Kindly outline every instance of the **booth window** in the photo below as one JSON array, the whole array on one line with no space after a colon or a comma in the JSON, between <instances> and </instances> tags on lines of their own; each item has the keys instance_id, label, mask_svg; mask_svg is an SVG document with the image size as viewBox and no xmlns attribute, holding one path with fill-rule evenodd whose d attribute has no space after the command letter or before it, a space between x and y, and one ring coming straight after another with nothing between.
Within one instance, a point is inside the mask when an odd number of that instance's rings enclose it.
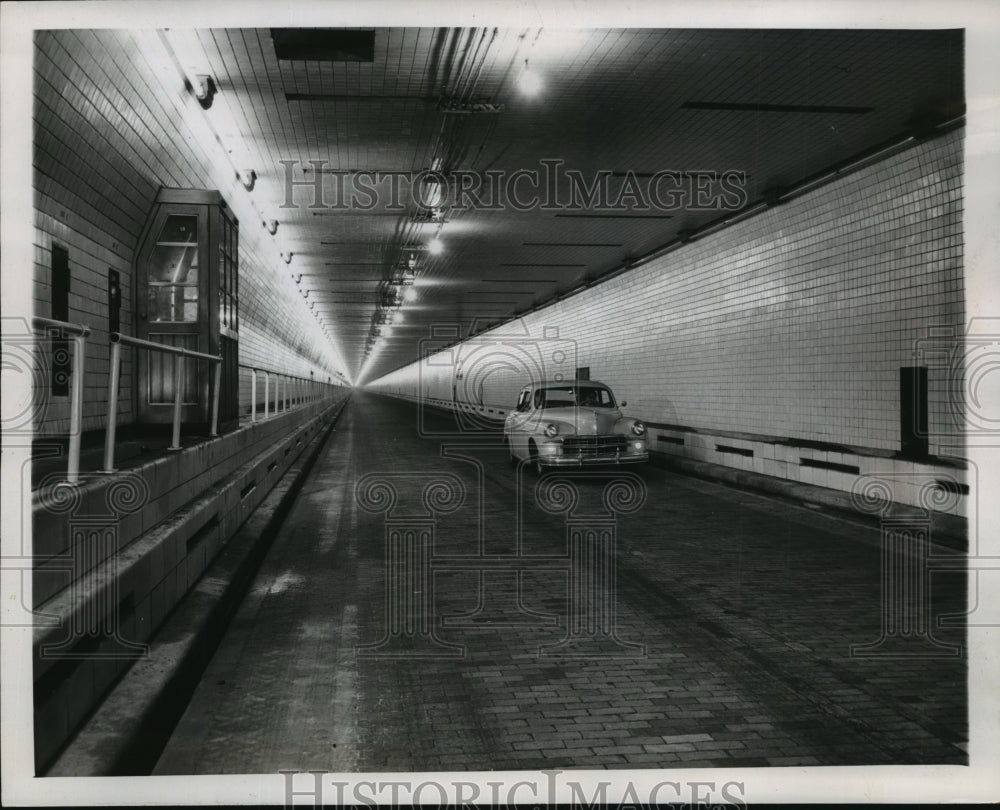
<instances>
[{"instance_id":1,"label":"booth window","mask_svg":"<svg viewBox=\"0 0 1000 810\"><path fill-rule=\"evenodd\" d=\"M150 257L148 284L148 306L149 320L153 322L194 322L198 321L199 283L199 265L198 218L194 216L173 216L168 216Z\"/></svg>"}]
</instances>

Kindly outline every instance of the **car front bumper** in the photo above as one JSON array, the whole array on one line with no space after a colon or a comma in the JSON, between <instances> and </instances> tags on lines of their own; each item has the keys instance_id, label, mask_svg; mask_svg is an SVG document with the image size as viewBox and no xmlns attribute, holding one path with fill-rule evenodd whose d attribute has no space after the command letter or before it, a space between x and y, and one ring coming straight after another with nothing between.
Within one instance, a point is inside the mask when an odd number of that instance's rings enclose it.
<instances>
[{"instance_id":1,"label":"car front bumper","mask_svg":"<svg viewBox=\"0 0 1000 810\"><path fill-rule=\"evenodd\" d=\"M647 462L649 458L648 451L634 451L625 453L596 454L584 455L580 454L558 455L554 454L550 455L544 454L538 456L536 460L539 465L547 467L581 467L586 466L631 464Z\"/></svg>"}]
</instances>

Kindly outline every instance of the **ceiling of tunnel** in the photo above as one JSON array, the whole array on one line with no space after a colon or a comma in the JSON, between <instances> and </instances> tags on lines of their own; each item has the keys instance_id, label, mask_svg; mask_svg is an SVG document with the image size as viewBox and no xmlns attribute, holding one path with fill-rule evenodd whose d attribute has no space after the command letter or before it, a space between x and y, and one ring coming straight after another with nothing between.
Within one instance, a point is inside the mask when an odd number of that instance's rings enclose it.
<instances>
[{"instance_id":1,"label":"ceiling of tunnel","mask_svg":"<svg viewBox=\"0 0 1000 810\"><path fill-rule=\"evenodd\" d=\"M258 174L252 197L265 220L276 220L290 271L346 363L350 378L370 380L416 359L419 345L434 325L460 325L460 335L496 324L765 197L903 134L921 122L950 120L964 113L962 33L937 31L650 29L608 30L377 28L372 31L245 29L164 32L179 57L208 71L233 118L218 134ZM605 198L585 199L587 188L607 182ZM541 85L532 96L523 90L529 72ZM474 189L462 199L456 192L460 181ZM438 171L446 186L423 181ZM428 249L436 236L443 248L439 254ZM537 191L526 172L539 172ZM377 322L396 314L391 329Z\"/></svg>"}]
</instances>

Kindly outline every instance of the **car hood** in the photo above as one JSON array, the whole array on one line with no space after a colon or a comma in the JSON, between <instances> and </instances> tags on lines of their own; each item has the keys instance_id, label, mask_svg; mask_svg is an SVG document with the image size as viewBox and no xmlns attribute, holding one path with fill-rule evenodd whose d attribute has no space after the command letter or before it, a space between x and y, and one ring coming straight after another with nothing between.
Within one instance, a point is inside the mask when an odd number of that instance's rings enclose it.
<instances>
[{"instance_id":1,"label":"car hood","mask_svg":"<svg viewBox=\"0 0 1000 810\"><path fill-rule=\"evenodd\" d=\"M546 409L539 420L541 427L549 423L555 423L559 425L561 434L595 435L612 433L616 424L621 418L621 413L618 409L608 408L568 407Z\"/></svg>"}]
</instances>

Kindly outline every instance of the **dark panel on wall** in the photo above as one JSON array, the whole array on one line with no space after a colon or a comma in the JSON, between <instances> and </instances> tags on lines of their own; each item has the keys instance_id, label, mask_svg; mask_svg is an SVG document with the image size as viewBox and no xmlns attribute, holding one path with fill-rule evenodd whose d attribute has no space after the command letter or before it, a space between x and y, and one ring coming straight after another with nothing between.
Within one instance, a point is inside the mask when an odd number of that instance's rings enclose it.
<instances>
[{"instance_id":1,"label":"dark panel on wall","mask_svg":"<svg viewBox=\"0 0 1000 810\"><path fill-rule=\"evenodd\" d=\"M51 311L53 320L69 321L69 307L70 273L68 251L63 247L53 245L51 257L51 276L52 288ZM69 380L71 369L68 344L67 340L57 340L52 343L51 383L53 396L67 396L69 392Z\"/></svg>"}]
</instances>

